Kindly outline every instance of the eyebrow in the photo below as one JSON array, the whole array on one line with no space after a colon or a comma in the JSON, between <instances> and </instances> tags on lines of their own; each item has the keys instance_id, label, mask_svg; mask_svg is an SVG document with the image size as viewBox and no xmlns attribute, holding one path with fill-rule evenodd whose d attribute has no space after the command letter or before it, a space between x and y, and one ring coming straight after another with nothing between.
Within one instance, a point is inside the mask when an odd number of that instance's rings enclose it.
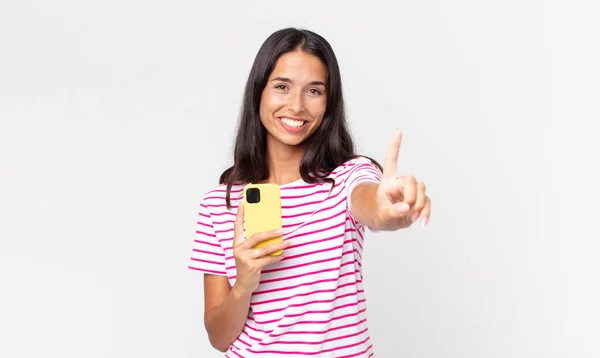
<instances>
[{"instance_id":1,"label":"eyebrow","mask_svg":"<svg viewBox=\"0 0 600 358\"><path fill-rule=\"evenodd\" d=\"M288 83L292 83L294 82L290 79L285 77L275 77L271 82L275 81L279 81ZM325 87L326 87L326 84L320 81L313 81L308 84L310 85L321 85Z\"/></svg>"}]
</instances>

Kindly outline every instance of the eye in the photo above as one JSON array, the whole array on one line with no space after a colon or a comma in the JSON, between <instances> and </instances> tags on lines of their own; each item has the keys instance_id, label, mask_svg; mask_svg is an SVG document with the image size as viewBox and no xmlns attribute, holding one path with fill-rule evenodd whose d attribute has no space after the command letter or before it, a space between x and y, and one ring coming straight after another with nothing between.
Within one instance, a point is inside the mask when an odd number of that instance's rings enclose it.
<instances>
[{"instance_id":1,"label":"eye","mask_svg":"<svg viewBox=\"0 0 600 358\"><path fill-rule=\"evenodd\" d=\"M313 89L309 89L309 92L312 94L318 95L322 95L322 92L319 90L315 88L311 88Z\"/></svg>"},{"instance_id":2,"label":"eye","mask_svg":"<svg viewBox=\"0 0 600 358\"><path fill-rule=\"evenodd\" d=\"M277 89L281 89L284 90L288 89L286 85L282 84L279 84L275 85L276 90Z\"/></svg>"}]
</instances>

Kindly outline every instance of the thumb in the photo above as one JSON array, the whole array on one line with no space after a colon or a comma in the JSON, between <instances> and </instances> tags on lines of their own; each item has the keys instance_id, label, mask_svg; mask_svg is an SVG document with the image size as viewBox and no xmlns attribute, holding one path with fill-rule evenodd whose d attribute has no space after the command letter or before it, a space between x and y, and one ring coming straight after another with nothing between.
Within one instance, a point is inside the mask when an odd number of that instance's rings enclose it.
<instances>
[{"instance_id":1,"label":"thumb","mask_svg":"<svg viewBox=\"0 0 600 358\"><path fill-rule=\"evenodd\" d=\"M390 217L394 218L398 218L404 216L408 214L410 210L410 206L407 204L403 202L397 202L387 208L388 214Z\"/></svg>"},{"instance_id":2,"label":"thumb","mask_svg":"<svg viewBox=\"0 0 600 358\"><path fill-rule=\"evenodd\" d=\"M410 208L408 204L402 202L382 207L379 208L379 224L383 227L390 227L394 226L397 220L405 216L410 212Z\"/></svg>"}]
</instances>

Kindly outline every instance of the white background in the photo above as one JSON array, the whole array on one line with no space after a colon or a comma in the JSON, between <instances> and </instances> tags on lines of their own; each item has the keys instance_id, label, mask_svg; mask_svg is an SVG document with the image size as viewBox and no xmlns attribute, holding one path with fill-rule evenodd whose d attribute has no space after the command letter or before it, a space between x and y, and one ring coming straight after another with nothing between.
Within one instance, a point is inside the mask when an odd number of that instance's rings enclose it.
<instances>
[{"instance_id":1,"label":"white background","mask_svg":"<svg viewBox=\"0 0 600 358\"><path fill-rule=\"evenodd\" d=\"M257 50L270 33L287 26L308 28L324 36L332 45L340 63L350 123L361 153L382 161L393 128L405 131L398 175L413 174L426 184L434 207L429 227L369 235L364 264L370 329L377 357L600 357L600 283L598 205L600 63L598 5L588 2L471 0L398 2L286 1L210 2L188 1L1 1L0 17L0 357L220 357L208 344L203 325L202 276L187 269L200 197L217 184L218 176L231 162L232 139L246 78Z\"/></svg>"}]
</instances>

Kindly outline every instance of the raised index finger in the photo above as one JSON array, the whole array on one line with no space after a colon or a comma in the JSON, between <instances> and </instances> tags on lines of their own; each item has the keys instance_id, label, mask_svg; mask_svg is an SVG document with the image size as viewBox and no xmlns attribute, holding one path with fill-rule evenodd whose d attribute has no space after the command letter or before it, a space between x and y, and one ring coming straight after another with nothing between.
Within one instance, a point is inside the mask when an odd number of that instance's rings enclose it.
<instances>
[{"instance_id":1,"label":"raised index finger","mask_svg":"<svg viewBox=\"0 0 600 358\"><path fill-rule=\"evenodd\" d=\"M398 156L402 140L402 132L397 129L392 138L385 158L383 172L383 177L388 177L388 178L397 176L397 166Z\"/></svg>"}]
</instances>

